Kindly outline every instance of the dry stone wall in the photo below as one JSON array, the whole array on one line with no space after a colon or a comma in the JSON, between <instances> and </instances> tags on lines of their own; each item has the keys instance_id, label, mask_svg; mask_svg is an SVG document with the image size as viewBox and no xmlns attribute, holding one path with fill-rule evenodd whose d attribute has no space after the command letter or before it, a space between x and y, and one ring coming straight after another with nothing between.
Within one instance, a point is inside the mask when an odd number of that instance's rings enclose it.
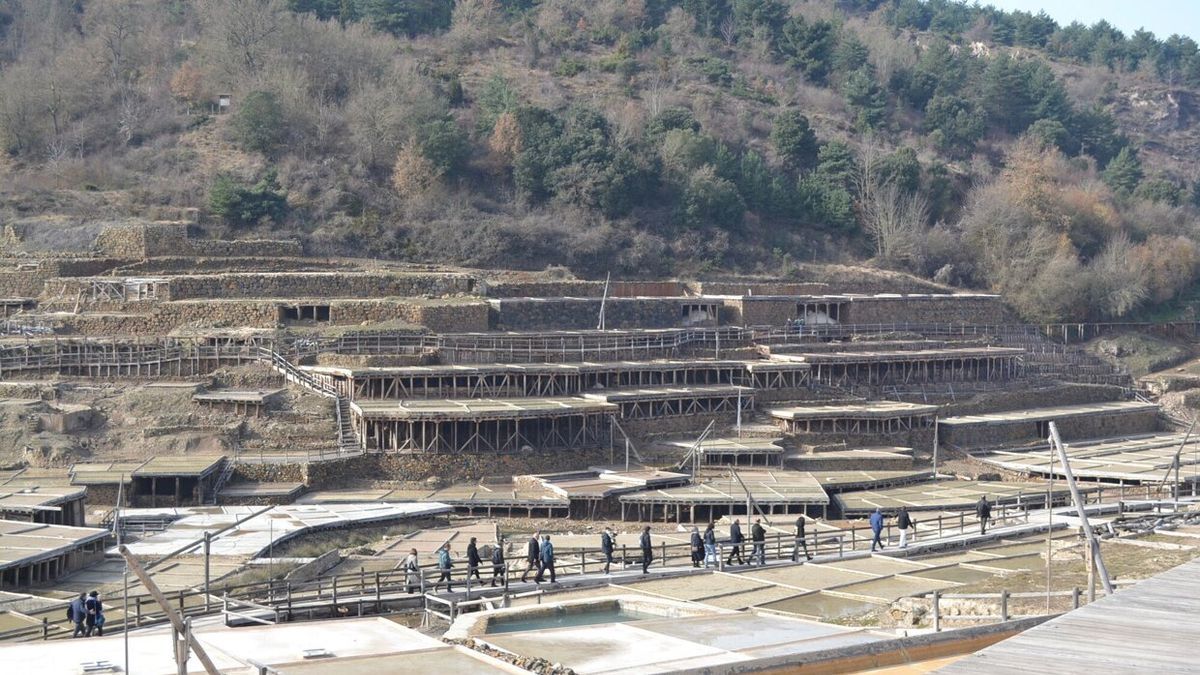
<instances>
[{"instance_id":1,"label":"dry stone wall","mask_svg":"<svg viewBox=\"0 0 1200 675\"><path fill-rule=\"evenodd\" d=\"M128 260L135 260L163 256L177 256L189 254L200 256L264 256L299 257L304 253L299 242L288 240L239 240L231 241L190 239L187 235L187 223L173 223L139 223L107 227L96 237L95 248L106 256Z\"/></svg>"},{"instance_id":2,"label":"dry stone wall","mask_svg":"<svg viewBox=\"0 0 1200 675\"><path fill-rule=\"evenodd\" d=\"M1089 415L1056 420L1056 425L1064 440L1071 440L1146 433L1159 430L1160 424L1157 412L1153 410L1144 411L1114 412L1104 415ZM960 447L977 447L996 446L1037 440L1042 437L1037 420L1019 423L960 426L942 426L939 431L941 440L949 445Z\"/></svg>"},{"instance_id":3,"label":"dry stone wall","mask_svg":"<svg viewBox=\"0 0 1200 675\"><path fill-rule=\"evenodd\" d=\"M284 322L282 308L311 302L292 302L272 300L188 300L158 303L147 308L152 311L72 314L57 315L59 322L72 333L96 335L164 335L179 329L218 328L277 328ZM434 332L479 332L488 330L488 307L485 302L476 300L429 300L396 298L376 300L337 300L321 303L330 306L329 320L321 325L355 325L374 322L399 321L416 326L423 326Z\"/></svg>"},{"instance_id":4,"label":"dry stone wall","mask_svg":"<svg viewBox=\"0 0 1200 675\"><path fill-rule=\"evenodd\" d=\"M506 455L398 454L369 454L338 460L298 464L237 464L233 473L236 480L271 482L303 482L309 489L316 490L381 481L424 481L435 477L441 484L482 479L493 476L512 476L535 473L553 473L609 463L610 458L608 448L553 452L536 452Z\"/></svg>"},{"instance_id":5,"label":"dry stone wall","mask_svg":"<svg viewBox=\"0 0 1200 675\"><path fill-rule=\"evenodd\" d=\"M473 291L474 281L469 275L450 273L337 272L286 273L240 273L170 277L170 300L210 298L369 298L439 296L465 294Z\"/></svg>"},{"instance_id":6,"label":"dry stone wall","mask_svg":"<svg viewBox=\"0 0 1200 675\"><path fill-rule=\"evenodd\" d=\"M946 295L910 295L899 297L877 297L857 298L844 304L839 322L845 324L915 323L934 323L999 324L1011 322L1014 318L998 296Z\"/></svg>"},{"instance_id":7,"label":"dry stone wall","mask_svg":"<svg viewBox=\"0 0 1200 675\"><path fill-rule=\"evenodd\" d=\"M577 330L596 329L601 305L601 298L515 298L489 300L491 307L492 327L497 330ZM605 325L608 329L631 328L669 328L682 326L682 311L687 299L679 298L609 298L605 303Z\"/></svg>"}]
</instances>

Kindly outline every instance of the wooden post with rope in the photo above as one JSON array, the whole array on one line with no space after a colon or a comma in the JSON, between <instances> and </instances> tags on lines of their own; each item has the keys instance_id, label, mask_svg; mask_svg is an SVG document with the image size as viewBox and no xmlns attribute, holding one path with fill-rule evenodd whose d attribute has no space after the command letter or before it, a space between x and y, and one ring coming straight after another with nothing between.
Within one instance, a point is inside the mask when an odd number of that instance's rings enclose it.
<instances>
[{"instance_id":1,"label":"wooden post with rope","mask_svg":"<svg viewBox=\"0 0 1200 675\"><path fill-rule=\"evenodd\" d=\"M186 663L189 650L195 653L209 675L221 675L201 645L190 637L190 628L176 612L153 580L125 545L121 545L118 549L130 569L163 610L175 631L175 656L179 673L186 674L187 670Z\"/></svg>"}]
</instances>

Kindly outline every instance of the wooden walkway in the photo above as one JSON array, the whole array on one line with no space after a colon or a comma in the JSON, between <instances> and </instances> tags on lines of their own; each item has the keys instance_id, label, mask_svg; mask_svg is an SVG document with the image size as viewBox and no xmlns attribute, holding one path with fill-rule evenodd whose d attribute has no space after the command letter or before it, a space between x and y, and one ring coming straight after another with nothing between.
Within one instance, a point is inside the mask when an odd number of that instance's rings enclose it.
<instances>
[{"instance_id":1,"label":"wooden walkway","mask_svg":"<svg viewBox=\"0 0 1200 675\"><path fill-rule=\"evenodd\" d=\"M1139 583L1134 587L1103 598L974 654L938 671L947 675L983 675L991 673L1196 673L1198 668L1196 646L1200 641L1200 559L1196 559Z\"/></svg>"}]
</instances>

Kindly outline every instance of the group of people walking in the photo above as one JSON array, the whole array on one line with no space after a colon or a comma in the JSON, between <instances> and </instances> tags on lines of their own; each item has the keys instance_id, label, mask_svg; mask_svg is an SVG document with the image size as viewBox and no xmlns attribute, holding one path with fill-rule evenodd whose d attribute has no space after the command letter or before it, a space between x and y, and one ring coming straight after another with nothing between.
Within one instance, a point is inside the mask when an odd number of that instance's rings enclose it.
<instances>
[{"instance_id":1,"label":"group of people walking","mask_svg":"<svg viewBox=\"0 0 1200 675\"><path fill-rule=\"evenodd\" d=\"M550 583L556 583L556 555L550 535L537 531L525 543L525 568L520 578L521 582L528 582L532 573L534 583L541 584L548 575ZM726 564L732 565L735 559L740 565L766 565L766 529L758 518L751 527L749 561L742 556L746 541L738 518L731 525L728 541L730 550ZM467 570L466 576L484 582L479 571L490 562L492 570L490 586L504 585L506 570L503 540L491 547L489 561L480 553L476 538L472 536L466 548ZM698 527L693 527L690 538L692 567L718 566L718 540L714 524L710 522L702 534ZM436 551L436 567L439 573L433 589L439 589L444 582L447 591L452 591L453 561L449 541ZM420 565L416 549L412 549L398 568L406 572L406 591L412 593L422 589ZM603 557L603 574L611 574L618 538L609 526L600 534L600 550ZM805 517L801 516L796 519L791 561L798 561L801 552L808 561L813 558L808 549ZM648 574L655 557L650 526L644 526L638 541L642 574Z\"/></svg>"},{"instance_id":2,"label":"group of people walking","mask_svg":"<svg viewBox=\"0 0 1200 675\"><path fill-rule=\"evenodd\" d=\"M899 532L899 548L903 549L907 548L911 536L915 535L917 522L908 511L906 506L901 506L896 515L895 525ZM885 526L885 517L881 509L877 507L868 518L869 525L872 531L872 552L886 548L882 538L882 533ZM991 521L992 507L986 496L981 496L975 507L981 535L986 534L987 528Z\"/></svg>"},{"instance_id":3,"label":"group of people walking","mask_svg":"<svg viewBox=\"0 0 1200 675\"><path fill-rule=\"evenodd\" d=\"M94 633L98 636L103 636L103 629L105 622L104 608L98 591L94 590L89 593L80 593L78 597L71 600L67 609L67 617L74 625L73 638L82 637L91 637Z\"/></svg>"}]
</instances>

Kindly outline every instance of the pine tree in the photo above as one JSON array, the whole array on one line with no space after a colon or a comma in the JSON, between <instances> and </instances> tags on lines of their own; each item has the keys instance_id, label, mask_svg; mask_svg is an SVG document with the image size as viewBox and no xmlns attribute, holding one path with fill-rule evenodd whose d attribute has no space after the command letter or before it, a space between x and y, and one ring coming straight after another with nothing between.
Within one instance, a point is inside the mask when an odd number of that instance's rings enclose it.
<instances>
[{"instance_id":1,"label":"pine tree","mask_svg":"<svg viewBox=\"0 0 1200 675\"><path fill-rule=\"evenodd\" d=\"M1135 150L1125 146L1107 165L1102 174L1104 182L1118 195L1127 196L1133 192L1142 179L1143 175L1143 170Z\"/></svg>"},{"instance_id":2,"label":"pine tree","mask_svg":"<svg viewBox=\"0 0 1200 675\"><path fill-rule=\"evenodd\" d=\"M777 117L770 135L770 139L776 154L786 169L793 171L805 170L814 167L817 160L818 142L806 116L795 110L787 110Z\"/></svg>"}]
</instances>

